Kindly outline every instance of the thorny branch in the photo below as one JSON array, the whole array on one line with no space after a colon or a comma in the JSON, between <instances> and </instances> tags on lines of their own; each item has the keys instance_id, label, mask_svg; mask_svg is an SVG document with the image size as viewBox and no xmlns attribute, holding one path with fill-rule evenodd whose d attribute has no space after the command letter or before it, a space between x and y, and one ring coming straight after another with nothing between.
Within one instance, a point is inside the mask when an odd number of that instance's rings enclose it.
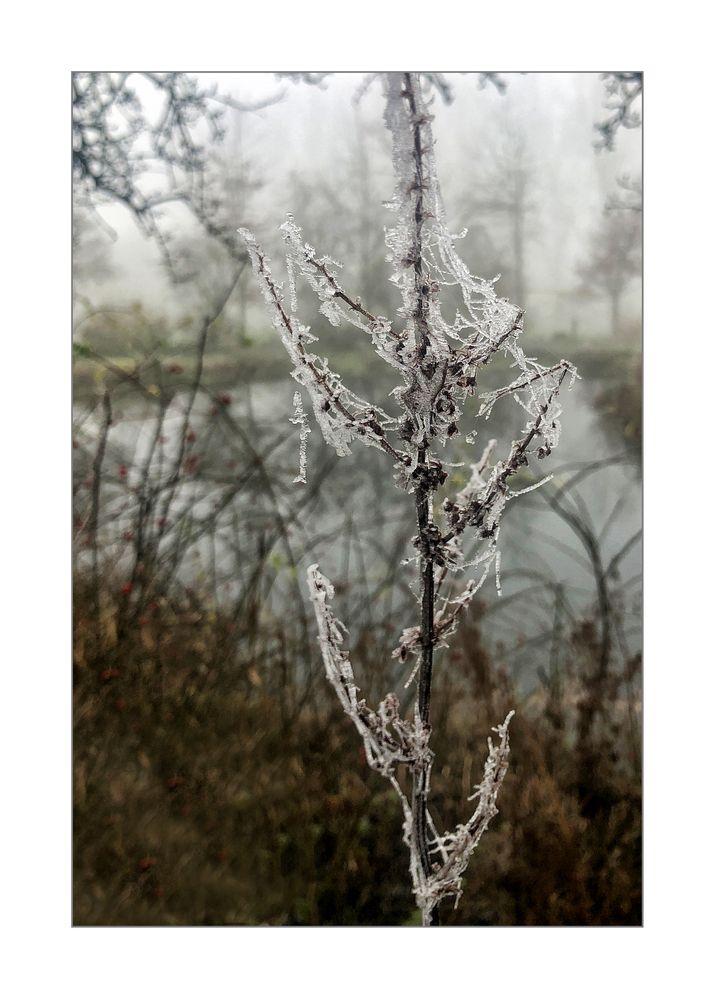
<instances>
[{"instance_id":1,"label":"thorny branch","mask_svg":"<svg viewBox=\"0 0 715 999\"><path fill-rule=\"evenodd\" d=\"M402 718L398 697L390 692L374 711L360 698L349 657L341 645L346 631L330 609L333 588L315 564L308 569L308 583L318 625L320 646L328 679L363 740L368 764L389 780L400 798L414 894L425 925L437 924L439 903L448 896L460 898L462 874L490 819L496 814L496 799L508 766L510 713L495 730L473 814L453 832L439 834L428 808L432 762L430 712L434 650L444 646L493 566L500 593L498 537L505 504L523 491L511 492L510 479L533 458L545 458L558 443L560 432L558 393L567 374L576 379L576 370L567 360L546 368L526 356L517 342L523 328L523 311L495 294L494 283L472 275L454 249L456 238L446 228L436 172L429 103L424 100L419 73L390 73L384 78L385 122L391 136L396 189L389 206L395 221L385 232L388 257L402 301L393 320L375 314L341 288L336 275L341 265L306 245L291 215L281 227L286 247L289 306L271 272L269 261L251 232L240 229L269 312L293 365L292 376L308 393L323 436L339 455L347 455L354 440L379 448L394 460L396 484L414 496L417 533L413 539L419 558L420 622L404 630L394 656L403 661L414 654L417 691L413 720ZM504 458L489 467L497 443L492 439L472 466L469 483L435 515L434 498L449 476L438 450L459 434L463 400L477 393L480 371L498 351L508 356L519 373L505 388L482 394L479 416L488 419L494 405L506 395L516 400L528 416L524 427ZM343 385L341 377L307 348L316 339L297 317L296 277L304 279L321 301L320 311L334 327L348 323L368 333L379 356L400 374L401 382L390 394L401 411L397 417L366 403ZM464 308L449 321L441 312L440 286L458 286ZM439 596L447 574L478 570L456 597ZM467 562L462 547L468 529L473 527L476 552ZM411 781L411 794L403 787L405 768Z\"/></svg>"}]
</instances>

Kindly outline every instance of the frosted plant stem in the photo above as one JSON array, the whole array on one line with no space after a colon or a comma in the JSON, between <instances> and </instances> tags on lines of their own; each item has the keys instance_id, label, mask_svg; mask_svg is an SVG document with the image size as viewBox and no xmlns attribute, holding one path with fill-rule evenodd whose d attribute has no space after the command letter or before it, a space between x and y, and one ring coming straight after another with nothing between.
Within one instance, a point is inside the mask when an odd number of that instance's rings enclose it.
<instances>
[{"instance_id":1,"label":"frosted plant stem","mask_svg":"<svg viewBox=\"0 0 715 999\"><path fill-rule=\"evenodd\" d=\"M532 460L547 457L559 442L561 409L557 397L565 376L578 377L567 360L547 368L525 355L519 343L524 311L496 295L493 283L472 275L453 247L456 239L446 228L436 171L429 107L417 73L388 73L385 78L385 124L391 134L396 188L389 205L395 223L384 232L394 284L403 302L392 319L374 314L341 288L337 274L342 265L307 245L291 215L281 227L286 249L291 306L284 304L282 285L273 278L267 257L250 231L240 230L274 325L293 364L292 376L308 393L323 439L343 457L358 443L376 448L392 459L397 486L414 495L420 620L404 629L393 655L403 663L412 655L416 663L405 688L416 678L416 693L412 718L402 717L399 698L390 691L373 711L361 696L344 642L347 632L332 610L333 586L314 564L306 570L326 676L362 739L368 765L388 779L399 798L413 890L424 926L440 925L439 906L443 899L462 897L462 877L485 829L497 812L496 801L508 767L510 713L492 731L482 779L470 799L477 799L471 816L451 831L438 832L428 807L434 753L430 747L432 682L435 650L442 649L494 565L498 595L501 591L498 541L502 514L509 499L536 486L512 492L509 481ZM496 441L488 442L466 485L453 498L444 497L436 521L433 500L454 466L442 459L442 450L458 432L463 402L477 394L480 371L500 351L511 357L519 373L506 388L480 394L479 416L486 421L501 398L512 397L527 414L526 425L503 458L491 463ZM401 383L389 395L401 412L397 417L357 396L309 345L317 339L297 316L296 275L305 280L321 302L320 311L333 326L348 324L368 334L378 355L400 375ZM459 287L464 307L450 322L441 311L441 285ZM455 598L440 593L446 574L477 570ZM294 421L301 426L300 482L305 480L305 415L297 392ZM462 545L469 530L478 549L467 561Z\"/></svg>"},{"instance_id":2,"label":"frosted plant stem","mask_svg":"<svg viewBox=\"0 0 715 999\"><path fill-rule=\"evenodd\" d=\"M429 443L425 434L425 442L418 448L417 469L423 471L415 494L420 552L421 598L421 650L415 723L429 729L434 646L434 558L429 531L432 521L432 492L427 474L428 469ZM413 143L415 204L414 217L414 246L413 251L416 301L415 322L418 362L424 364L430 342L427 318L429 309L423 277L422 231L424 218L423 195L424 186L421 130L411 75L404 73L404 93L409 106L412 125ZM415 844L425 878L429 879L430 869L427 826L427 805L429 771L426 764L415 770L413 777L413 808ZM433 908L423 908L423 925L439 925L439 908L436 904Z\"/></svg>"},{"instance_id":3,"label":"frosted plant stem","mask_svg":"<svg viewBox=\"0 0 715 999\"><path fill-rule=\"evenodd\" d=\"M419 671L418 692L415 719L416 724L428 728L429 724L434 645L434 560L430 545L429 530L431 519L431 493L428 487L419 486L416 491L416 507L421 553L420 565L421 581L421 634L422 644ZM429 876L430 871L427 838L427 800L429 771L427 763L413 773L413 807L415 843L425 878ZM423 910L423 925L439 925L438 906L431 911ZM422 447L418 455L418 467L424 465L426 448Z\"/></svg>"},{"instance_id":4,"label":"frosted plant stem","mask_svg":"<svg viewBox=\"0 0 715 999\"><path fill-rule=\"evenodd\" d=\"M416 472L418 476L415 497L420 555L421 602L421 649L414 725L429 732L434 645L434 555L430 534L432 519L432 491L429 478L429 430L426 430L417 454ZM414 208L413 244L411 256L414 273L415 310L414 315L416 351L415 360L429 378L425 366L430 344L428 291L423 272L424 177L421 126L411 75L406 72L403 76L403 93L409 107L412 136L414 175L411 185L415 193ZM427 800L429 788L429 758L425 758L413 771L412 806L414 847L426 882L430 878L430 868L427 823ZM436 905L422 907L423 925L439 925L439 909Z\"/></svg>"}]
</instances>

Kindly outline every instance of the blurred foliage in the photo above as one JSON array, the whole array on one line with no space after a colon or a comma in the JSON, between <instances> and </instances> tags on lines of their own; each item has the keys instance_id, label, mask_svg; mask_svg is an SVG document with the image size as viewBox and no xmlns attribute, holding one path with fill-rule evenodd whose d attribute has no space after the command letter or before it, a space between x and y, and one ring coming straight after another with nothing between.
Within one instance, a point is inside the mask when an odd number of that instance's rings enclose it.
<instances>
[{"instance_id":1,"label":"blurred foliage","mask_svg":"<svg viewBox=\"0 0 715 999\"><path fill-rule=\"evenodd\" d=\"M182 324L170 324L164 316L149 313L139 301L122 309L97 311L88 313L75 333L74 350L78 356L87 356L88 349L108 357L138 357L165 348L171 339L176 339Z\"/></svg>"},{"instance_id":2,"label":"blurred foliage","mask_svg":"<svg viewBox=\"0 0 715 999\"><path fill-rule=\"evenodd\" d=\"M627 442L640 448L642 443L642 412L643 404L642 381L638 373L634 377L606 385L598 394L595 400L595 405L609 426L622 435Z\"/></svg>"},{"instance_id":3,"label":"blurred foliage","mask_svg":"<svg viewBox=\"0 0 715 999\"><path fill-rule=\"evenodd\" d=\"M95 626L91 589L80 578L75 582L74 920L77 925L395 925L415 922L396 798L367 767L352 728L322 686L305 700L287 648L282 668L267 651L282 622L264 620L251 655L232 618L194 591L191 599L165 596L150 603L132 630L121 629L121 599L105 602L100 629ZM481 646L477 612L439 666L435 691L436 752L434 812L439 820L452 825L466 814L466 797L480 777L489 726L514 704L512 764L500 800L500 811L475 856L458 910L443 906L443 923L451 925L635 925L641 921L639 735L632 711L620 695L608 703L595 703L577 663L595 653L595 640L588 628L574 638L571 661L559 690L553 683L521 704L507 677ZM578 710L592 715L590 750L576 740ZM374 635L362 633L356 643L380 656Z\"/></svg>"}]
</instances>

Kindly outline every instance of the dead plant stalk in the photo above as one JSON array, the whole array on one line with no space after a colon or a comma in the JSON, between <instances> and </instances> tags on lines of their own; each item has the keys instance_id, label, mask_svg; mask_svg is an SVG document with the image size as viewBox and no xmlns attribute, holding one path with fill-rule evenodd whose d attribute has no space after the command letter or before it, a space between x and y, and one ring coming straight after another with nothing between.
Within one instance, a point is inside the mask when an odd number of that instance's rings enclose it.
<instances>
[{"instance_id":1,"label":"dead plant stalk","mask_svg":"<svg viewBox=\"0 0 715 999\"><path fill-rule=\"evenodd\" d=\"M384 77L385 123L391 134L396 187L390 206L395 222L385 233L389 260L402 301L393 320L372 314L357 297L347 294L335 278L340 265L304 242L291 215L281 227L286 247L289 293L287 302L253 233L241 229L266 305L293 364L292 377L308 392L322 436L342 457L354 441L378 448L394 461L396 484L414 496L417 529L419 625L404 630L393 656L404 662L413 655L417 663L405 687L416 678L417 692L412 719L402 718L398 697L390 692L374 711L359 695L348 653L342 647L345 629L331 611L332 585L314 564L307 571L327 677L362 738L368 763L390 781L401 801L413 889L425 925L436 925L440 900L461 895L463 873L492 816L508 764L510 712L491 738L482 781L475 789L476 806L470 817L452 832L439 833L428 809L432 763L430 709L434 654L448 639L493 566L500 593L498 537L503 509L514 495L508 482L532 457L545 458L558 442L560 431L558 393L567 373L574 379L577 372L566 360L547 368L526 357L518 343L524 312L496 295L494 281L473 276L453 248L457 238L446 229L435 166L430 114L419 73L390 73ZM439 454L460 431L461 403L476 393L480 372L499 350L510 356L519 374L507 387L480 395L479 416L488 419L493 406L505 396L515 399L528 414L522 437L514 441L505 457L489 466L497 442L489 441L466 486L435 515L435 494L447 481L449 466ZM400 411L395 417L361 399L308 347L316 339L297 317L296 279L305 279L321 301L320 311L335 326L349 323L369 335L377 354L399 374L402 383L391 393ZM464 305L449 322L441 311L440 288L451 285L459 289ZM468 574L477 571L456 596L440 594L448 574ZM467 557L462 546L468 529L473 529L473 549ZM301 476L304 470L305 433L301 434ZM404 786L405 767L411 778L411 791Z\"/></svg>"}]
</instances>

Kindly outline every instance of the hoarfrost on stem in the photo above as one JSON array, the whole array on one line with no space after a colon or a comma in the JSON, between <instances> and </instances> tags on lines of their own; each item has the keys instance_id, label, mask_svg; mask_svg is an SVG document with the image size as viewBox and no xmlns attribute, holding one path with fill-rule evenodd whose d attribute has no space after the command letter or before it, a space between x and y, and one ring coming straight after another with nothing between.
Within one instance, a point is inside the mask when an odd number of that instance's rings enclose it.
<instances>
[{"instance_id":1,"label":"hoarfrost on stem","mask_svg":"<svg viewBox=\"0 0 715 999\"><path fill-rule=\"evenodd\" d=\"M453 832L439 833L427 806L432 764L430 708L434 650L444 647L494 566L497 591L501 594L499 539L502 515L509 500L542 482L512 492L510 480L533 460L547 457L560 440L559 391L567 374L573 383L577 370L566 360L546 368L525 355L519 343L525 313L517 306L497 296L495 282L472 274L455 249L457 239L446 227L435 162L431 104L424 96L419 73L391 73L384 75L385 123L391 135L395 190L387 206L393 218L385 233L387 256L401 301L392 319L374 313L344 289L338 278L341 265L305 242L292 214L280 227L285 247L289 297L287 307L267 257L250 231L240 230L271 319L293 364L292 377L307 390L321 434L340 456L348 455L356 441L383 451L395 466L397 484L414 497L417 532L414 539L418 563L420 623L404 629L393 655L402 663L412 656L417 660L405 686L417 681L412 721L402 717L398 696L389 692L374 711L362 700L343 641L347 632L331 611L333 588L315 564L307 570L326 676L363 740L368 764L390 781L401 801L413 889L425 926L437 922L439 901L449 896L460 898L462 874L490 819L496 814L496 799L508 766L510 711L489 751L473 814ZM318 298L320 311L333 326L352 326L368 336L376 352L400 378L390 395L394 414L370 404L346 387L338 374L310 349L316 339L297 317L297 280L304 282ZM503 389L481 393L478 417L487 421L496 403L509 396L525 411L525 423L519 437L498 457L496 440L490 440L470 469L469 482L435 511L435 494L445 485L452 465L441 457L442 449L459 434L465 399L478 395L481 371L498 352L506 356L517 373ZM301 425L300 481L305 481L306 416L296 392L294 421ZM451 318L444 315L439 295L443 287L457 288L463 302ZM450 590L449 574L472 572L457 594ZM464 540L470 536L474 551L465 559ZM478 436L473 430L465 440L470 446ZM411 795L403 784L411 780Z\"/></svg>"}]
</instances>

